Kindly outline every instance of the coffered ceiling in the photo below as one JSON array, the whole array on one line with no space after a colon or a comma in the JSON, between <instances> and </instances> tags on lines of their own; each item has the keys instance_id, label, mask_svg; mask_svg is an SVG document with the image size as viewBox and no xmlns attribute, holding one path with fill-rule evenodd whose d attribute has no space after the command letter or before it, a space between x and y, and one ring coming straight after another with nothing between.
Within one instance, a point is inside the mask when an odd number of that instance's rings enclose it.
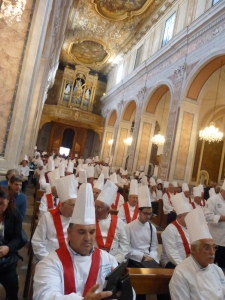
<instances>
[{"instance_id":1,"label":"coffered ceiling","mask_svg":"<svg viewBox=\"0 0 225 300\"><path fill-rule=\"evenodd\" d=\"M123 55L128 52L130 48L140 40L141 36L150 28L175 0L74 0L72 9L71 9L67 25L66 37L63 46L60 57L60 61L61 65L74 65L79 64L84 65L99 73L107 74L112 67L119 62Z\"/></svg>"}]
</instances>

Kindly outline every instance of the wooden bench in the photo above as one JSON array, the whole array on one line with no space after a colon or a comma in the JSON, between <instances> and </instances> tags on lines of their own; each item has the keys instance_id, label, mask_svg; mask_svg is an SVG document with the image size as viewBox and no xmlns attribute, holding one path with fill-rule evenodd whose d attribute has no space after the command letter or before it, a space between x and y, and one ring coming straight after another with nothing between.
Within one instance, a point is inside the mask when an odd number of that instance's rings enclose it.
<instances>
[{"instance_id":1,"label":"wooden bench","mask_svg":"<svg viewBox=\"0 0 225 300\"><path fill-rule=\"evenodd\" d=\"M127 268L128 272L130 275L131 282L136 294L169 294L169 283L174 271L173 269L153 268Z\"/></svg>"}]
</instances>

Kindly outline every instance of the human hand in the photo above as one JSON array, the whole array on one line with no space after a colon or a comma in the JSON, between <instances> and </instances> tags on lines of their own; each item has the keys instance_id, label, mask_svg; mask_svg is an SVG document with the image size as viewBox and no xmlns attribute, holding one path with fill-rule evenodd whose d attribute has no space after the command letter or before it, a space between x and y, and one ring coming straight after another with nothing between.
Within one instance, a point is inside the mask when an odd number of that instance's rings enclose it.
<instances>
[{"instance_id":1,"label":"human hand","mask_svg":"<svg viewBox=\"0 0 225 300\"><path fill-rule=\"evenodd\" d=\"M154 259L148 256L144 256L143 258L145 259L142 261L152 261Z\"/></svg>"},{"instance_id":2,"label":"human hand","mask_svg":"<svg viewBox=\"0 0 225 300\"><path fill-rule=\"evenodd\" d=\"M2 257L6 256L9 252L9 247L7 246L0 246L0 257Z\"/></svg>"},{"instance_id":3,"label":"human hand","mask_svg":"<svg viewBox=\"0 0 225 300\"><path fill-rule=\"evenodd\" d=\"M84 296L83 300L98 300L106 298L112 295L112 292L108 291L104 291L97 293L94 292L98 289L99 285L100 284L95 284L97 285L92 286L89 290L85 297Z\"/></svg>"}]
</instances>

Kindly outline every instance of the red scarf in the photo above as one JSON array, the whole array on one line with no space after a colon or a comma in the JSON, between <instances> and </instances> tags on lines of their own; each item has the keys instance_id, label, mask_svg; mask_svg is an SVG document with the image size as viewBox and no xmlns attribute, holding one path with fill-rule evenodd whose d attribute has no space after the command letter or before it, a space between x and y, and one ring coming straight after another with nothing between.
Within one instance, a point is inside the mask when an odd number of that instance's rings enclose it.
<instances>
[{"instance_id":1,"label":"red scarf","mask_svg":"<svg viewBox=\"0 0 225 300\"><path fill-rule=\"evenodd\" d=\"M181 227L177 222L176 219L175 221L170 224L172 224L176 227L181 237L184 247L186 255L187 258L190 254L190 247L186 237Z\"/></svg>"},{"instance_id":2,"label":"red scarf","mask_svg":"<svg viewBox=\"0 0 225 300\"><path fill-rule=\"evenodd\" d=\"M100 221L96 220L96 241L98 245L99 248L107 251L108 252L110 251L115 234L118 218L117 216L113 215L111 215L111 222L109 227L108 234L106 239L106 243L104 244L103 238L101 232L100 225L99 227L99 222Z\"/></svg>"},{"instance_id":3,"label":"red scarf","mask_svg":"<svg viewBox=\"0 0 225 300\"><path fill-rule=\"evenodd\" d=\"M189 202L192 206L194 210L196 207L194 202L192 202L190 196L189 198Z\"/></svg>"},{"instance_id":4,"label":"red scarf","mask_svg":"<svg viewBox=\"0 0 225 300\"><path fill-rule=\"evenodd\" d=\"M171 200L170 199L171 197L169 192L166 192L167 195L170 203L171 205L172 206L173 206ZM176 195L176 192L174 192L174 195Z\"/></svg>"},{"instance_id":5,"label":"red scarf","mask_svg":"<svg viewBox=\"0 0 225 300\"><path fill-rule=\"evenodd\" d=\"M53 198L51 193L47 194L46 195L47 202L48 208L49 209L53 209L54 207L53 202Z\"/></svg>"},{"instance_id":6,"label":"red scarf","mask_svg":"<svg viewBox=\"0 0 225 300\"><path fill-rule=\"evenodd\" d=\"M60 248L64 246L66 246L65 238L64 235L63 228L60 216L59 209L59 204L55 209L49 210L53 218L54 225L56 230L57 240L58 238L59 246Z\"/></svg>"},{"instance_id":7,"label":"red scarf","mask_svg":"<svg viewBox=\"0 0 225 300\"><path fill-rule=\"evenodd\" d=\"M129 208L128 204L127 202L123 204L125 215L127 224L136 219L137 219L138 213L138 203L135 207L134 214L133 213L133 218L131 219Z\"/></svg>"},{"instance_id":8,"label":"red scarf","mask_svg":"<svg viewBox=\"0 0 225 300\"><path fill-rule=\"evenodd\" d=\"M111 208L115 210L117 210L120 196L120 193L117 192L117 194L116 199L114 204L112 204Z\"/></svg>"},{"instance_id":9,"label":"red scarf","mask_svg":"<svg viewBox=\"0 0 225 300\"><path fill-rule=\"evenodd\" d=\"M64 273L64 295L68 295L72 293L76 293L76 285L74 273L74 268L72 259L70 254L69 251L66 246L65 246L56 250L56 252L62 264ZM88 291L92 286L96 284L98 274L100 267L100 250L96 248L94 248L94 252L92 254L92 260L91 267L89 273L88 278L86 282L82 296L85 297Z\"/></svg>"}]
</instances>

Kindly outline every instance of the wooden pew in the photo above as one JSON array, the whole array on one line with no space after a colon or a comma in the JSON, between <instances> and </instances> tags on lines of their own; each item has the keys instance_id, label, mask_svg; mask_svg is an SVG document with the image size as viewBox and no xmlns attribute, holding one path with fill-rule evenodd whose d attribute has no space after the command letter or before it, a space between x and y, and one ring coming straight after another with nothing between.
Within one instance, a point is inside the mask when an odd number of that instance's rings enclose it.
<instances>
[{"instance_id":1,"label":"wooden pew","mask_svg":"<svg viewBox=\"0 0 225 300\"><path fill-rule=\"evenodd\" d=\"M169 294L169 283L174 271L173 269L153 268L128 268L128 272L130 275L131 282L136 294Z\"/></svg>"},{"instance_id":2,"label":"wooden pew","mask_svg":"<svg viewBox=\"0 0 225 300\"><path fill-rule=\"evenodd\" d=\"M163 209L163 201L164 200L160 199L158 201L158 212L159 226L164 229L166 228L167 222L167 215L164 214Z\"/></svg>"}]
</instances>

